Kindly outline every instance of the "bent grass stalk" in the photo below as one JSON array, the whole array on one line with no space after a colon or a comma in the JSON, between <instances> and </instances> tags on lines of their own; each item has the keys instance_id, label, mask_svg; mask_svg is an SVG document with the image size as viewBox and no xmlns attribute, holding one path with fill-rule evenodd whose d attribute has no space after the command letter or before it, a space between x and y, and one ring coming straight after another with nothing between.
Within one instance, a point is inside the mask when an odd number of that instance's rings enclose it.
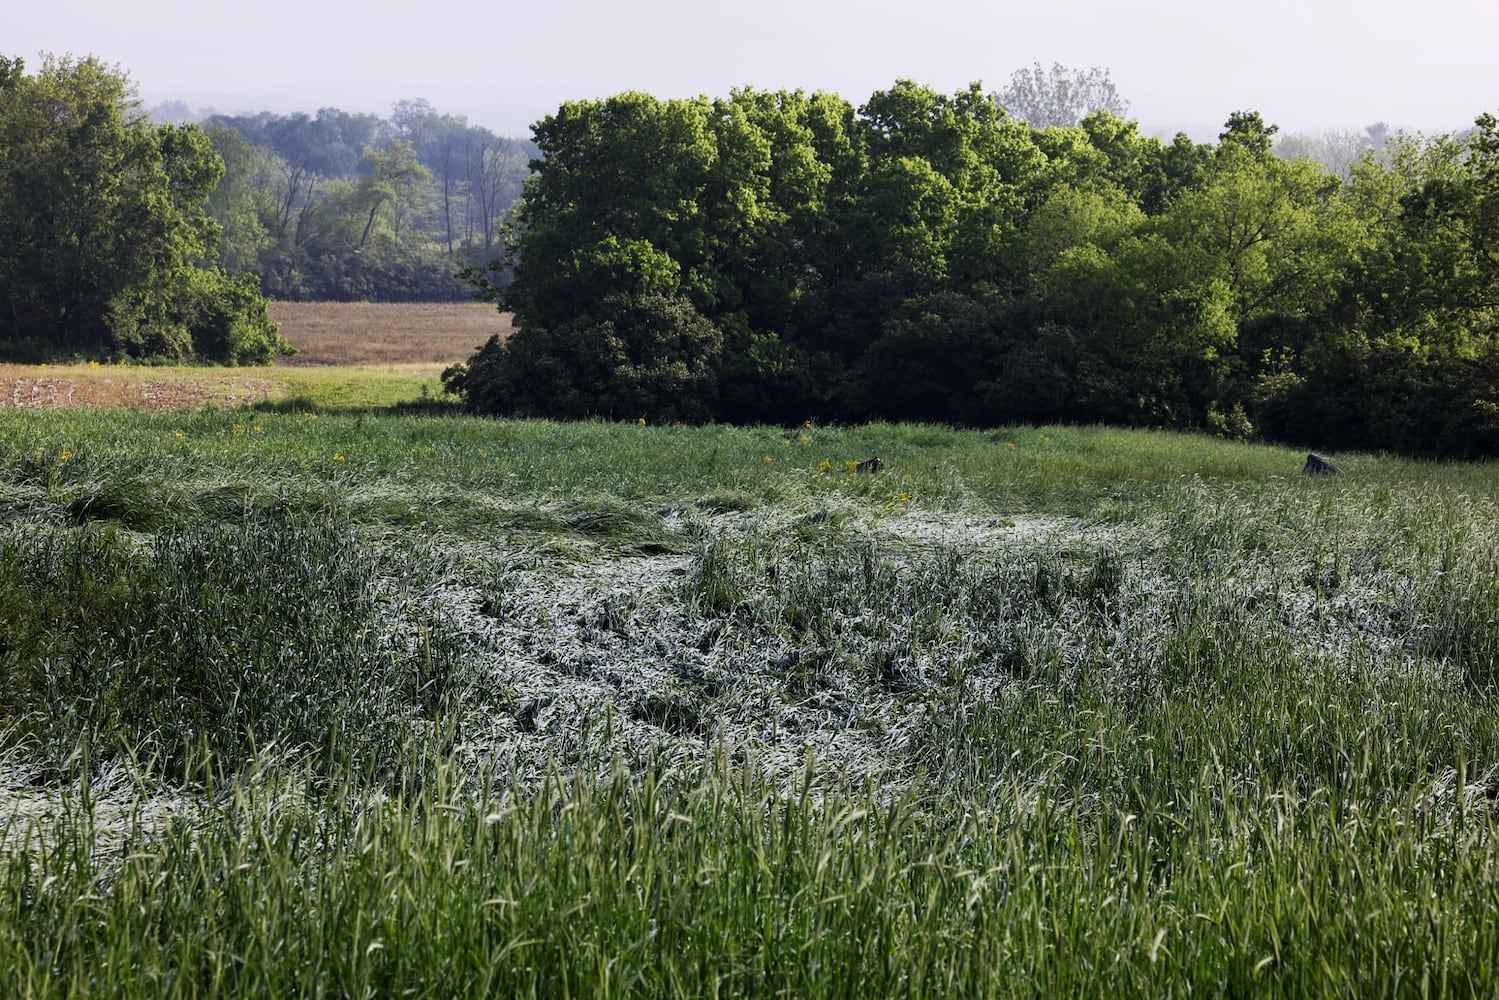
<instances>
[{"instance_id":1,"label":"bent grass stalk","mask_svg":"<svg viewBox=\"0 0 1499 1000\"><path fill-rule=\"evenodd\" d=\"M1341 456L1342 480L1302 481L1296 453L1175 435L1064 428L963 432L937 428L689 428L289 414L36 414L0 423L0 475L7 488L0 542L0 806L0 989L7 995L393 994L834 995L1490 994L1499 971L1495 829L1499 779L1492 614L1499 581L1492 469ZM877 453L885 469L846 476L842 462Z\"/></svg>"}]
</instances>

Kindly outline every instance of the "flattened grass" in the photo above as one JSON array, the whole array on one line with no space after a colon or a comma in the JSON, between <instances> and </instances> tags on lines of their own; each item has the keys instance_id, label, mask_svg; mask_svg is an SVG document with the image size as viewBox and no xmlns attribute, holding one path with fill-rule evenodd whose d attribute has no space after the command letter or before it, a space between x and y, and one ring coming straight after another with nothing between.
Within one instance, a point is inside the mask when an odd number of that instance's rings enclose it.
<instances>
[{"instance_id":1,"label":"flattened grass","mask_svg":"<svg viewBox=\"0 0 1499 1000\"><path fill-rule=\"evenodd\" d=\"M699 428L290 413L107 414L59 411L6 414L0 426L0 711L8 827L0 831L0 986L7 995L420 994L427 995L1491 995L1499 978L1499 631L1499 480L1493 468L1337 455L1345 477L1302 479L1302 452L1170 434L1090 428ZM885 463L875 475L848 471L873 454Z\"/></svg>"}]
</instances>

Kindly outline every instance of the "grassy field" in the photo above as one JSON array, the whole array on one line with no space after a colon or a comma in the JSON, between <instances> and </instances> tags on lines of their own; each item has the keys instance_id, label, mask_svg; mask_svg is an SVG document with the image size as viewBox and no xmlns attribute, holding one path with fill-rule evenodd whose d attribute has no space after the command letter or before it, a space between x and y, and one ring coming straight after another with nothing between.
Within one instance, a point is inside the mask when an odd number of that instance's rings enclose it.
<instances>
[{"instance_id":1,"label":"grassy field","mask_svg":"<svg viewBox=\"0 0 1499 1000\"><path fill-rule=\"evenodd\" d=\"M696 428L244 411L120 412L16 409L0 425L0 993L9 996L388 995L1493 996L1499 979L1499 727L1495 697L1499 578L1494 468L1337 455L1346 476L1302 479L1300 453L1189 436L1092 428ZM849 466L875 454L885 469L862 475Z\"/></svg>"},{"instance_id":2,"label":"grassy field","mask_svg":"<svg viewBox=\"0 0 1499 1000\"><path fill-rule=\"evenodd\" d=\"M509 333L508 319L483 303L389 304L350 303L272 303L271 315L297 352L269 367L237 369L121 365L108 358L70 365L0 365L0 408L44 409L98 407L144 410L183 410L236 408L250 405L270 409L349 412L386 409L406 404L430 404L442 396L440 374L447 366L466 359L492 335Z\"/></svg>"}]
</instances>

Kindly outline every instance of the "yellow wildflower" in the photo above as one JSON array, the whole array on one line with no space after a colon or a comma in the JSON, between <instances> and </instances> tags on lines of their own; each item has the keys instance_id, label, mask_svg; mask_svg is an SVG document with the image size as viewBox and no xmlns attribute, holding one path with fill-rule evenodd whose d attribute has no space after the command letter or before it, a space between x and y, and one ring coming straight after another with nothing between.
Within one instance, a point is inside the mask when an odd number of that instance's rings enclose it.
<instances>
[{"instance_id":1,"label":"yellow wildflower","mask_svg":"<svg viewBox=\"0 0 1499 1000\"><path fill-rule=\"evenodd\" d=\"M856 470L860 464L860 460L844 460L845 467L850 471Z\"/></svg>"},{"instance_id":2,"label":"yellow wildflower","mask_svg":"<svg viewBox=\"0 0 1499 1000\"><path fill-rule=\"evenodd\" d=\"M804 434L799 437L799 443L806 444L810 442L810 437Z\"/></svg>"},{"instance_id":3,"label":"yellow wildflower","mask_svg":"<svg viewBox=\"0 0 1499 1000\"><path fill-rule=\"evenodd\" d=\"M185 436L183 432L177 431L179 432L174 432L174 439L183 439Z\"/></svg>"},{"instance_id":4,"label":"yellow wildflower","mask_svg":"<svg viewBox=\"0 0 1499 1000\"><path fill-rule=\"evenodd\" d=\"M764 455L762 461L767 464L773 463L774 459L769 455Z\"/></svg>"},{"instance_id":5,"label":"yellow wildflower","mask_svg":"<svg viewBox=\"0 0 1499 1000\"><path fill-rule=\"evenodd\" d=\"M90 360L88 363L90 369L99 369L101 366L99 361L95 360Z\"/></svg>"},{"instance_id":6,"label":"yellow wildflower","mask_svg":"<svg viewBox=\"0 0 1499 1000\"><path fill-rule=\"evenodd\" d=\"M646 426L647 422L645 417L642 416L638 418L638 424L642 426Z\"/></svg>"},{"instance_id":7,"label":"yellow wildflower","mask_svg":"<svg viewBox=\"0 0 1499 1000\"><path fill-rule=\"evenodd\" d=\"M72 450L64 450L59 453L59 459L62 461L69 461L73 456Z\"/></svg>"},{"instance_id":8,"label":"yellow wildflower","mask_svg":"<svg viewBox=\"0 0 1499 1000\"><path fill-rule=\"evenodd\" d=\"M901 492L896 498L897 503L910 503L914 498L913 494L909 492Z\"/></svg>"},{"instance_id":9,"label":"yellow wildflower","mask_svg":"<svg viewBox=\"0 0 1499 1000\"><path fill-rule=\"evenodd\" d=\"M340 453L335 453L332 460L335 462L340 463L346 461L345 456Z\"/></svg>"},{"instance_id":10,"label":"yellow wildflower","mask_svg":"<svg viewBox=\"0 0 1499 1000\"><path fill-rule=\"evenodd\" d=\"M1013 449L1017 446L1012 442L1006 442L1004 446L1008 449Z\"/></svg>"},{"instance_id":11,"label":"yellow wildflower","mask_svg":"<svg viewBox=\"0 0 1499 1000\"><path fill-rule=\"evenodd\" d=\"M827 472L831 470L833 464L828 460L822 460L816 468L816 471L821 472Z\"/></svg>"}]
</instances>

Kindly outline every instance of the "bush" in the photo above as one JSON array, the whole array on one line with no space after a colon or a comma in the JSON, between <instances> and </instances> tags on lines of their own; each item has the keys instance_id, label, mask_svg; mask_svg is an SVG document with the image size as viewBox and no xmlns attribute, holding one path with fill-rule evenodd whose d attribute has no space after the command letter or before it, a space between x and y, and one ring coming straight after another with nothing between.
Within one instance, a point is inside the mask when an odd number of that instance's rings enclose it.
<instances>
[{"instance_id":1,"label":"bush","mask_svg":"<svg viewBox=\"0 0 1499 1000\"><path fill-rule=\"evenodd\" d=\"M1262 377L1255 402L1255 421L1266 437L1315 447L1385 451L1430 457L1468 459L1499 455L1499 348L1489 344L1470 356L1450 352L1422 351L1400 342L1351 343L1310 355L1304 372Z\"/></svg>"},{"instance_id":2,"label":"bush","mask_svg":"<svg viewBox=\"0 0 1499 1000\"><path fill-rule=\"evenodd\" d=\"M722 333L681 297L651 294L635 296L608 295L595 315L580 318L551 329L532 327L519 330L505 342L493 337L466 365L453 368L444 374L444 385L465 397L465 407L473 413L576 418L596 416L701 422L714 417L723 344Z\"/></svg>"},{"instance_id":3,"label":"bush","mask_svg":"<svg viewBox=\"0 0 1499 1000\"><path fill-rule=\"evenodd\" d=\"M228 364L268 364L274 356L294 354L296 350L280 336L277 325L269 319L267 304L253 275L230 277L219 272L203 272L204 277L192 306L190 324L193 350L199 359Z\"/></svg>"}]
</instances>

